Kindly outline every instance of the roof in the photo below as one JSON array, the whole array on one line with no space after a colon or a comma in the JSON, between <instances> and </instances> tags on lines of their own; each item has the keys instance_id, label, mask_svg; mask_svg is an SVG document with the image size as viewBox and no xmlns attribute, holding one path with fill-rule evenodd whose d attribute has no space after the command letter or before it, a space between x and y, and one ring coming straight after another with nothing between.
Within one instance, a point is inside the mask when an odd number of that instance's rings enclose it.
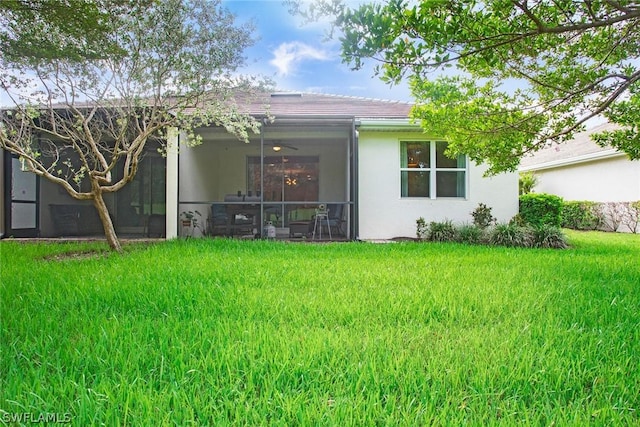
<instances>
[{"instance_id":1,"label":"roof","mask_svg":"<svg viewBox=\"0 0 640 427\"><path fill-rule=\"evenodd\" d=\"M265 115L268 107L269 114L276 117L321 117L325 118L338 117L368 118L375 119L407 119L413 105L406 102L364 98L358 97L311 93L287 92L276 92L274 93L264 93L254 97L249 102L239 106L242 111L256 116Z\"/></svg>"},{"instance_id":2,"label":"roof","mask_svg":"<svg viewBox=\"0 0 640 427\"><path fill-rule=\"evenodd\" d=\"M617 126L610 123L604 123L591 128L583 132L577 133L572 140L559 144L554 144L538 151L529 156L522 158L520 165L520 170L525 171L531 170L544 169L595 160L624 154L611 147L601 147L591 140L590 135L594 133L610 130L615 130Z\"/></svg>"}]
</instances>

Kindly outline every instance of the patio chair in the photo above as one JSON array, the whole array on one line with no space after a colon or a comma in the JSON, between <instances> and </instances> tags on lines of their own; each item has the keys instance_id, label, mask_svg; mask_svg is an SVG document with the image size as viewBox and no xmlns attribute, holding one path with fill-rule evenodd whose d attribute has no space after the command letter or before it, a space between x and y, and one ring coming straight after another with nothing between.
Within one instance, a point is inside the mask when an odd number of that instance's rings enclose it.
<instances>
[{"instance_id":1,"label":"patio chair","mask_svg":"<svg viewBox=\"0 0 640 427\"><path fill-rule=\"evenodd\" d=\"M209 231L211 235L224 235L228 234L227 225L227 213L225 205L215 203L211 205L211 213L209 219Z\"/></svg>"},{"instance_id":2,"label":"patio chair","mask_svg":"<svg viewBox=\"0 0 640 427\"><path fill-rule=\"evenodd\" d=\"M327 204L328 214L328 219L329 227L331 228L334 235L340 235L344 236L345 233L342 229L343 224L343 220L344 204Z\"/></svg>"}]
</instances>

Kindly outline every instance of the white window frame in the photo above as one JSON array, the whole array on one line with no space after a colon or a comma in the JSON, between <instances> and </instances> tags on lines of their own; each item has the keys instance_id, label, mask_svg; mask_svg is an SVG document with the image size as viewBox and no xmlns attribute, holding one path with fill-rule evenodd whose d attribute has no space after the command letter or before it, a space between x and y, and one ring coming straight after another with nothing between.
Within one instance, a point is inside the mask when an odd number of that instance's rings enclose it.
<instances>
[{"instance_id":1,"label":"white window frame","mask_svg":"<svg viewBox=\"0 0 640 427\"><path fill-rule=\"evenodd\" d=\"M468 198L469 186L469 161L468 156L464 155L464 167L460 168L440 168L436 167L437 151L437 143L448 142L443 140L425 140L403 139L399 142L400 160L400 199L432 199L430 200L440 199L466 200ZM437 196L437 172L464 172L464 194L461 196ZM402 196L402 172L412 173L429 172L429 197L419 196ZM429 165L419 168L402 167L403 156L407 156L402 147L403 145L409 143L417 143L428 144L430 152L429 161Z\"/></svg>"}]
</instances>

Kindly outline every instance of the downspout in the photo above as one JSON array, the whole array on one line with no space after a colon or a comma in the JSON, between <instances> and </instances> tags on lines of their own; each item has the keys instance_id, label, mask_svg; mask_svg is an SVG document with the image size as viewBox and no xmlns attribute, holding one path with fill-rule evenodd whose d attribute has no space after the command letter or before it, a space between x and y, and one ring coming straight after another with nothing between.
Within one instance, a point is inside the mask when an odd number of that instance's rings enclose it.
<instances>
[{"instance_id":1,"label":"downspout","mask_svg":"<svg viewBox=\"0 0 640 427\"><path fill-rule=\"evenodd\" d=\"M351 149L352 165L352 182L351 186L352 190L352 199L353 203L352 222L351 228L352 232L351 237L352 240L359 240L359 183L358 178L359 174L358 161L358 150L359 132L357 128L360 124L354 118L352 121L352 145Z\"/></svg>"},{"instance_id":2,"label":"downspout","mask_svg":"<svg viewBox=\"0 0 640 427\"><path fill-rule=\"evenodd\" d=\"M264 166L264 128L266 125L266 119L263 119L260 128L260 216L260 222L258 225L261 238L266 237L263 235L264 229Z\"/></svg>"}]
</instances>

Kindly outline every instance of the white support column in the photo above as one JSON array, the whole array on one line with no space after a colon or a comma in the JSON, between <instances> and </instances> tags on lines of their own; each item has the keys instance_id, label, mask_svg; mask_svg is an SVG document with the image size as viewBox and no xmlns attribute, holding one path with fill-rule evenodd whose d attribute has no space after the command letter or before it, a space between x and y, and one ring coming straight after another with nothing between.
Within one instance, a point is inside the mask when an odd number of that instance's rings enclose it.
<instances>
[{"instance_id":1,"label":"white support column","mask_svg":"<svg viewBox=\"0 0 640 427\"><path fill-rule=\"evenodd\" d=\"M4 216L5 212L5 201L4 196L5 198L4 183L4 174L5 176L4 166L5 160L4 162L5 151L2 149L0 149L0 239L4 236L5 232L4 228L5 222Z\"/></svg>"},{"instance_id":2,"label":"white support column","mask_svg":"<svg viewBox=\"0 0 640 427\"><path fill-rule=\"evenodd\" d=\"M178 202L179 168L178 156L180 135L176 128L172 128L167 131L166 174L166 239L178 238Z\"/></svg>"}]
</instances>

